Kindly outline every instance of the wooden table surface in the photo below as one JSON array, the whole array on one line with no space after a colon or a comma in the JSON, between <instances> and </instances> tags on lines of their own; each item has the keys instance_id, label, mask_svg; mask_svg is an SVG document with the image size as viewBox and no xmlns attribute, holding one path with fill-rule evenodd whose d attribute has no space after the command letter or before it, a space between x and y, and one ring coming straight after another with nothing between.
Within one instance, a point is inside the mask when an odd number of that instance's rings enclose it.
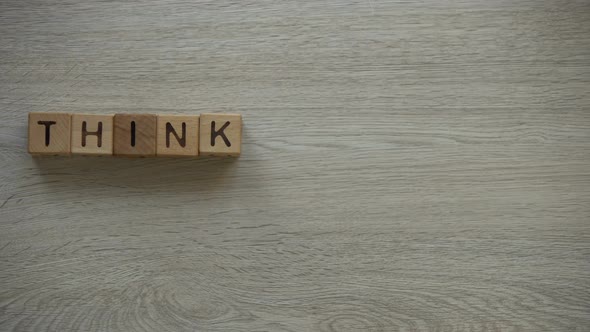
<instances>
[{"instance_id":1,"label":"wooden table surface","mask_svg":"<svg viewBox=\"0 0 590 332\"><path fill-rule=\"evenodd\" d=\"M0 8L0 331L590 331L590 0L358 1L345 0L205 1L172 0L136 1L40 1L1 0ZM238 112L244 116L243 155L238 159L31 158L26 152L27 112L60 112L197 114L207 112Z\"/></svg>"}]
</instances>

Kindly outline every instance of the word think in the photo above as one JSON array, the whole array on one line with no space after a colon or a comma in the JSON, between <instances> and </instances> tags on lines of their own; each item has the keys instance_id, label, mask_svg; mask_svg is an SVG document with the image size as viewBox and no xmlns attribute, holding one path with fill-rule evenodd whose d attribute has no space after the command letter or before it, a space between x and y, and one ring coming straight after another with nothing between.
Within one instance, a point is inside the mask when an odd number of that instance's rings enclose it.
<instances>
[{"instance_id":1,"label":"word think","mask_svg":"<svg viewBox=\"0 0 590 332\"><path fill-rule=\"evenodd\" d=\"M104 115L57 113L29 113L28 128L28 150L31 155L108 155L134 157L194 157L200 155L240 156L241 151L242 117L238 114L164 115L148 114L124 114Z\"/></svg>"}]
</instances>

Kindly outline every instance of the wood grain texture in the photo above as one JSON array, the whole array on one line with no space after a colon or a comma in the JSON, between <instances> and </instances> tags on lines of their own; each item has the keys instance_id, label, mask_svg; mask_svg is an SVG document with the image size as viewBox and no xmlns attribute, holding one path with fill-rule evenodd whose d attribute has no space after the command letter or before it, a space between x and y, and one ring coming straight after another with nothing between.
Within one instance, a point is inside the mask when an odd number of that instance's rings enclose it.
<instances>
[{"instance_id":1,"label":"wood grain texture","mask_svg":"<svg viewBox=\"0 0 590 332\"><path fill-rule=\"evenodd\" d=\"M180 1L1 1L0 9L0 331L590 331L590 2L585 0L445 1ZM26 152L27 112L195 114L213 112L244 114L242 156L238 159L31 158Z\"/></svg>"},{"instance_id":2,"label":"wood grain texture","mask_svg":"<svg viewBox=\"0 0 590 332\"><path fill-rule=\"evenodd\" d=\"M157 115L153 114L115 114L114 119L113 152L115 156L136 157L156 157L157 143Z\"/></svg>"}]
</instances>

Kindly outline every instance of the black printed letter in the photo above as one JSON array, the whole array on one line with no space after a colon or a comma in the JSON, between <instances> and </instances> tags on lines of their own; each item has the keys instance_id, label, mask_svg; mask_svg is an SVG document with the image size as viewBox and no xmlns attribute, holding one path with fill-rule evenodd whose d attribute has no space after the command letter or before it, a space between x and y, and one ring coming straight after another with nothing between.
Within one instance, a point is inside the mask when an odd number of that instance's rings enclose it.
<instances>
[{"instance_id":1,"label":"black printed letter","mask_svg":"<svg viewBox=\"0 0 590 332\"><path fill-rule=\"evenodd\" d=\"M56 122L54 121L38 121L38 124L41 125L45 125L45 146L49 146L50 142L50 126L56 124Z\"/></svg>"},{"instance_id":2,"label":"black printed letter","mask_svg":"<svg viewBox=\"0 0 590 332\"><path fill-rule=\"evenodd\" d=\"M215 121L211 121L211 146L215 146L215 140L217 136L221 136L227 147L231 147L231 143L226 136L224 132L224 131L230 124L229 120L217 131L215 131Z\"/></svg>"},{"instance_id":3,"label":"black printed letter","mask_svg":"<svg viewBox=\"0 0 590 332\"><path fill-rule=\"evenodd\" d=\"M136 126L135 121L131 121L131 146L134 147L135 147L135 136Z\"/></svg>"},{"instance_id":4,"label":"black printed letter","mask_svg":"<svg viewBox=\"0 0 590 332\"><path fill-rule=\"evenodd\" d=\"M181 147L185 147L186 145L186 124L184 121L182 124L182 138L180 138L172 126L168 121L166 124L166 147L170 148L170 132L174 135Z\"/></svg>"},{"instance_id":5,"label":"black printed letter","mask_svg":"<svg viewBox=\"0 0 590 332\"><path fill-rule=\"evenodd\" d=\"M97 146L100 148L102 145L102 122L98 122L98 130L95 132L88 132L87 129L87 122L83 120L82 125L82 147L86 147L86 137L89 135L96 135L97 137Z\"/></svg>"}]
</instances>

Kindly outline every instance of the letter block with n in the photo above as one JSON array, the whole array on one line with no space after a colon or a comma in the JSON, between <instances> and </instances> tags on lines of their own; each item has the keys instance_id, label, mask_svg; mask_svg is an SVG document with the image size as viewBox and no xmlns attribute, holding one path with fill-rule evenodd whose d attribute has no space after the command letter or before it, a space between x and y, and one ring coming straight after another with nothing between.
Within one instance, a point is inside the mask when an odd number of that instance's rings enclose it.
<instances>
[{"instance_id":1,"label":"letter block with n","mask_svg":"<svg viewBox=\"0 0 590 332\"><path fill-rule=\"evenodd\" d=\"M197 157L199 153L199 115L158 115L157 126L157 157Z\"/></svg>"},{"instance_id":2,"label":"letter block with n","mask_svg":"<svg viewBox=\"0 0 590 332\"><path fill-rule=\"evenodd\" d=\"M113 155L113 115L101 115L79 114L72 114L72 133L71 138L72 154L89 155Z\"/></svg>"},{"instance_id":3,"label":"letter block with n","mask_svg":"<svg viewBox=\"0 0 590 332\"><path fill-rule=\"evenodd\" d=\"M69 155L71 152L70 140L71 132L71 114L63 113L29 113L28 122L28 153L35 155Z\"/></svg>"},{"instance_id":4,"label":"letter block with n","mask_svg":"<svg viewBox=\"0 0 590 332\"><path fill-rule=\"evenodd\" d=\"M206 155L231 156L239 156L241 152L242 118L240 114L201 114L200 123L200 153Z\"/></svg>"}]
</instances>

